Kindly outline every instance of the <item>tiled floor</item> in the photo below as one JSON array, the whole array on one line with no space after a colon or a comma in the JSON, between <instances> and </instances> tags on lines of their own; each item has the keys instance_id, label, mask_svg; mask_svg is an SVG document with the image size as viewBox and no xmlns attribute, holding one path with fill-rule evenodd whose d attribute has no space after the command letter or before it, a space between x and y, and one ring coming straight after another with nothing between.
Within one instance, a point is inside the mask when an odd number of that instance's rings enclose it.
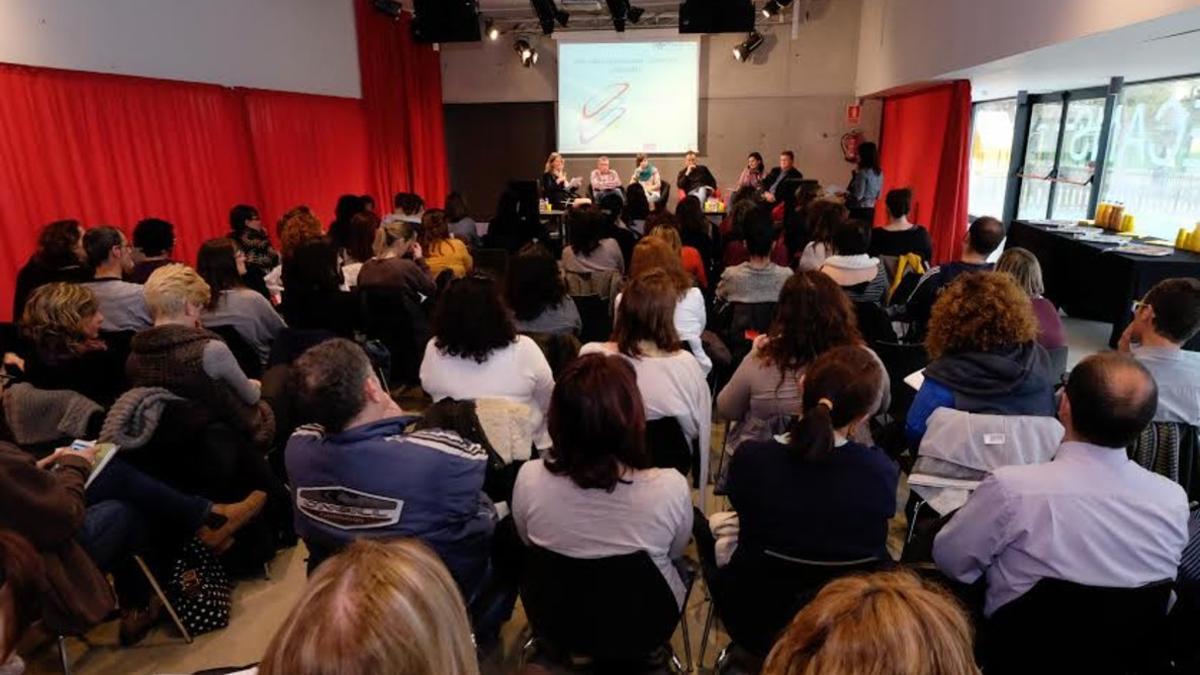
<instances>
[{"instance_id":1,"label":"tiled floor","mask_svg":"<svg viewBox=\"0 0 1200 675\"><path fill-rule=\"evenodd\" d=\"M139 675L153 673L190 673L207 668L248 664L259 660L267 643L301 592L305 581L305 552L302 545L280 553L271 566L271 579L240 582L235 591L231 625L226 629L198 637L193 644L187 645L167 625L155 630L143 643L131 648L122 648L117 645L115 623L102 626L88 635L90 646L78 640L69 641L73 672L77 675ZM528 635L527 623L519 607L502 634L501 645L485 664L484 672L490 675L505 675L519 672L520 650ZM1110 326L1102 323L1065 319L1072 366L1087 355L1106 348ZM701 580L691 594L686 614L690 630L693 659L697 658L702 631L708 608ZM34 675L59 673L57 650L48 643L33 652L28 672ZM897 557L903 539L904 519L901 512L892 522L889 547ZM727 639L718 628L711 637L705 660L710 667ZM684 654L681 634L677 631L673 645L682 660ZM907 498L907 485L902 482L897 501L902 505ZM723 427L714 428L714 447L719 448ZM709 505L717 511L725 505L709 495Z\"/></svg>"}]
</instances>

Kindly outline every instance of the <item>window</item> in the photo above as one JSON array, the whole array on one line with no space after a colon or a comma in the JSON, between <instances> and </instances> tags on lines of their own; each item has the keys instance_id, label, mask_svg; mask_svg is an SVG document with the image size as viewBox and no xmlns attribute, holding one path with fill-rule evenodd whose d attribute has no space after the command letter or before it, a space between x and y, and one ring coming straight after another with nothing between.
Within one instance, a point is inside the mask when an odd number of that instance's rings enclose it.
<instances>
[{"instance_id":1,"label":"window","mask_svg":"<svg viewBox=\"0 0 1200 675\"><path fill-rule=\"evenodd\" d=\"M1017 105L1016 98L977 104L973 111L972 140L970 160L969 195L968 212L973 215L990 215L998 217L1002 214L1008 174Z\"/></svg>"},{"instance_id":2,"label":"window","mask_svg":"<svg viewBox=\"0 0 1200 675\"><path fill-rule=\"evenodd\" d=\"M1200 77L1188 79L1125 85L1118 96L1100 197L1102 201L1124 203L1127 211L1135 216L1137 233L1156 236L1173 242L1179 228L1192 227L1200 218Z\"/></svg>"},{"instance_id":3,"label":"window","mask_svg":"<svg viewBox=\"0 0 1200 675\"><path fill-rule=\"evenodd\" d=\"M1018 219L1043 219L1048 217L1048 208L1063 108L1062 102L1034 103L1031 113L1029 134L1025 158L1021 173L1023 174L1018 207Z\"/></svg>"}]
</instances>

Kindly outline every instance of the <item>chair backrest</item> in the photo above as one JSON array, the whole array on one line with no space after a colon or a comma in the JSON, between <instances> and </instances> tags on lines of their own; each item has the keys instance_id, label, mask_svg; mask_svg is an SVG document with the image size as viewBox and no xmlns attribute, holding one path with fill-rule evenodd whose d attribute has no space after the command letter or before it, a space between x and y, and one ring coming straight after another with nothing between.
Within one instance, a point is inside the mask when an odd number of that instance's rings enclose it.
<instances>
[{"instance_id":1,"label":"chair backrest","mask_svg":"<svg viewBox=\"0 0 1200 675\"><path fill-rule=\"evenodd\" d=\"M125 331L101 331L100 336L101 340L105 343L108 350L120 363L125 363L131 351L131 341L137 331L127 330Z\"/></svg>"},{"instance_id":2,"label":"chair backrest","mask_svg":"<svg viewBox=\"0 0 1200 675\"><path fill-rule=\"evenodd\" d=\"M1189 501L1200 501L1200 430L1191 425L1169 422L1151 422L1128 449L1130 458L1146 469L1164 476L1180 484L1188 494Z\"/></svg>"},{"instance_id":3,"label":"chair backrest","mask_svg":"<svg viewBox=\"0 0 1200 675\"><path fill-rule=\"evenodd\" d=\"M499 281L503 281L507 273L509 258L509 251L502 248L477 248L473 253L474 266L477 271L487 274Z\"/></svg>"},{"instance_id":4,"label":"chair backrest","mask_svg":"<svg viewBox=\"0 0 1200 675\"><path fill-rule=\"evenodd\" d=\"M980 650L985 672L998 674L1039 672L1052 673L1169 673L1167 610L1174 582L1166 580L1135 588L1087 586L1058 579L1044 578L1025 594L998 609L980 630Z\"/></svg>"},{"instance_id":5,"label":"chair backrest","mask_svg":"<svg viewBox=\"0 0 1200 675\"><path fill-rule=\"evenodd\" d=\"M426 345L433 332L427 317L414 296L406 290L380 287L365 287L359 290L363 302L364 326L367 337L381 342L391 354L390 382L411 384L419 382L419 369Z\"/></svg>"},{"instance_id":6,"label":"chair backrest","mask_svg":"<svg viewBox=\"0 0 1200 675\"><path fill-rule=\"evenodd\" d=\"M686 476L692 467L694 455L691 444L675 417L665 417L647 421L645 434L646 446L655 467L676 469Z\"/></svg>"},{"instance_id":7,"label":"chair backrest","mask_svg":"<svg viewBox=\"0 0 1200 675\"><path fill-rule=\"evenodd\" d=\"M591 559L574 558L533 546L526 549L520 588L522 602L535 635L568 654L592 657L598 661L633 661L641 659L669 641L680 619L680 611L670 587L649 555L643 551L623 555Z\"/></svg>"},{"instance_id":8,"label":"chair backrest","mask_svg":"<svg viewBox=\"0 0 1200 675\"><path fill-rule=\"evenodd\" d=\"M880 358L890 379L891 389L891 405L889 412L898 419L904 418L917 392L904 382L904 378L928 365L929 357L923 344L905 344L893 341L877 341L870 344L872 348Z\"/></svg>"},{"instance_id":9,"label":"chair backrest","mask_svg":"<svg viewBox=\"0 0 1200 675\"><path fill-rule=\"evenodd\" d=\"M1047 351L1051 360L1053 379L1056 384L1063 382L1067 371L1069 352L1068 346L1064 345Z\"/></svg>"},{"instance_id":10,"label":"chair backrest","mask_svg":"<svg viewBox=\"0 0 1200 675\"><path fill-rule=\"evenodd\" d=\"M891 322L886 313L880 305L874 302L856 301L854 303L859 329L865 339L869 342L895 342L897 337Z\"/></svg>"},{"instance_id":11,"label":"chair backrest","mask_svg":"<svg viewBox=\"0 0 1200 675\"><path fill-rule=\"evenodd\" d=\"M581 341L573 334L524 332L524 334L535 341L545 356L555 378L572 362L576 359L581 347Z\"/></svg>"},{"instance_id":12,"label":"chair backrest","mask_svg":"<svg viewBox=\"0 0 1200 675\"><path fill-rule=\"evenodd\" d=\"M598 295L586 295L582 296L572 296L581 319L581 330L579 338L582 343L607 341L612 333L612 318L609 313L609 303Z\"/></svg>"},{"instance_id":13,"label":"chair backrest","mask_svg":"<svg viewBox=\"0 0 1200 675\"><path fill-rule=\"evenodd\" d=\"M206 326L207 329L221 337L234 356L239 365L248 378L260 379L263 372L262 364L258 352L237 330L233 325L222 325L218 326Z\"/></svg>"}]
</instances>

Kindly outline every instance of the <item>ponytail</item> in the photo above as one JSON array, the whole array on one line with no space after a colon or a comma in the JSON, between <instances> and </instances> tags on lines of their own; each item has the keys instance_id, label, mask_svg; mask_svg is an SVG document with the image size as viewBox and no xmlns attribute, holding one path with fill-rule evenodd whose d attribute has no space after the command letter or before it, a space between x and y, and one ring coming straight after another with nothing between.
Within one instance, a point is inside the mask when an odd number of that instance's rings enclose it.
<instances>
[{"instance_id":1,"label":"ponytail","mask_svg":"<svg viewBox=\"0 0 1200 675\"><path fill-rule=\"evenodd\" d=\"M790 441L789 446L805 462L818 462L829 458L833 453L835 441L832 415L833 403L829 398L821 398L816 405L806 410L803 416L795 419L790 426Z\"/></svg>"},{"instance_id":2,"label":"ponytail","mask_svg":"<svg viewBox=\"0 0 1200 675\"><path fill-rule=\"evenodd\" d=\"M804 415L791 424L789 447L801 461L817 462L829 459L834 453L836 431L869 414L878 406L883 380L883 369L876 356L869 350L860 346L842 346L828 350L817 358L807 369L802 383Z\"/></svg>"}]
</instances>

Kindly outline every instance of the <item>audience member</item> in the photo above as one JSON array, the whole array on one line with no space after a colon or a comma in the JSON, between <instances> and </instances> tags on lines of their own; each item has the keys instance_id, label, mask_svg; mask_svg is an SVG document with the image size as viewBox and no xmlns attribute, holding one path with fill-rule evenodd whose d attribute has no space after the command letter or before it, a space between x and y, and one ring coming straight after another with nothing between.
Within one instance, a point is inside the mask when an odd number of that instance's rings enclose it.
<instances>
[{"instance_id":1,"label":"audience member","mask_svg":"<svg viewBox=\"0 0 1200 675\"><path fill-rule=\"evenodd\" d=\"M739 188L752 188L756 192L761 191L763 187L764 163L762 156L759 152L755 151L748 154L746 166L739 176L737 184Z\"/></svg>"},{"instance_id":2,"label":"audience member","mask_svg":"<svg viewBox=\"0 0 1200 675\"><path fill-rule=\"evenodd\" d=\"M496 517L493 506L482 491L487 461L485 449L450 432L435 430L404 433L415 417L402 411L379 382L364 351L350 340L332 339L312 347L293 363L291 377L301 419L313 423L299 428L288 441L285 457L294 500L296 529L315 556L314 564L358 538L417 537L432 547L444 561L468 599L472 597L487 572L490 539Z\"/></svg>"},{"instance_id":3,"label":"audience member","mask_svg":"<svg viewBox=\"0 0 1200 675\"><path fill-rule=\"evenodd\" d=\"M793 204L791 208L785 209L783 221L783 240L786 246L787 260L785 264L792 265L796 263L813 237L810 219L813 204L818 201L823 191L819 182L814 180L801 180L793 195Z\"/></svg>"},{"instance_id":4,"label":"audience member","mask_svg":"<svg viewBox=\"0 0 1200 675\"><path fill-rule=\"evenodd\" d=\"M911 210L913 194L910 188L888 190L885 201L889 219L888 224L872 231L870 252L871 256L899 256L915 252L927 265L933 258L932 242L929 232L922 226L911 223L907 217Z\"/></svg>"},{"instance_id":5,"label":"audience member","mask_svg":"<svg viewBox=\"0 0 1200 675\"><path fill-rule=\"evenodd\" d=\"M338 253L342 256L348 245L352 218L365 210L360 196L351 194L344 194L339 197L335 206L335 217L329 226L327 237Z\"/></svg>"},{"instance_id":6,"label":"audience member","mask_svg":"<svg viewBox=\"0 0 1200 675\"><path fill-rule=\"evenodd\" d=\"M1120 351L1129 353L1151 373L1157 383L1158 401L1154 420L1200 426L1200 353L1182 350L1182 346L1200 332L1200 280L1192 278L1176 278L1162 281L1155 285L1136 306L1133 319L1122 334L1119 344Z\"/></svg>"},{"instance_id":7,"label":"audience member","mask_svg":"<svg viewBox=\"0 0 1200 675\"><path fill-rule=\"evenodd\" d=\"M819 270L824 263L826 258L832 254L832 243L833 235L838 226L848 219L848 211L842 203L833 200L819 199L811 204L806 214L807 226L810 239L801 253L797 269L798 271Z\"/></svg>"},{"instance_id":8,"label":"audience member","mask_svg":"<svg viewBox=\"0 0 1200 675\"><path fill-rule=\"evenodd\" d=\"M432 275L436 279L443 271L448 271L456 278L464 278L473 268L473 260L464 242L450 235L445 212L439 209L432 209L423 213L419 239L423 255Z\"/></svg>"},{"instance_id":9,"label":"audience member","mask_svg":"<svg viewBox=\"0 0 1200 675\"><path fill-rule=\"evenodd\" d=\"M698 359L681 347L680 337L673 320L679 300L678 269L673 273L667 269L648 269L634 276L619 300L612 337L609 342L585 344L580 351L581 355L594 353L623 355L632 365L637 375L636 381L649 420L671 417L676 419L690 443L698 444L702 469L707 465L707 455L710 446L712 401L704 372Z\"/></svg>"},{"instance_id":10,"label":"audience member","mask_svg":"<svg viewBox=\"0 0 1200 675\"><path fill-rule=\"evenodd\" d=\"M132 250L124 234L115 227L99 226L86 231L82 241L89 265L93 270L93 279L83 284L95 294L100 312L103 316L102 330L110 332L135 331L148 327L151 322L141 285L124 281L124 275L133 269Z\"/></svg>"},{"instance_id":11,"label":"audience member","mask_svg":"<svg viewBox=\"0 0 1200 675\"><path fill-rule=\"evenodd\" d=\"M349 226L346 232L346 242L342 257L342 271L344 288L348 290L357 286L359 274L364 263L374 257L374 244L376 240L376 234L380 227L380 218L372 212L364 210L356 214L350 219Z\"/></svg>"},{"instance_id":12,"label":"audience member","mask_svg":"<svg viewBox=\"0 0 1200 675\"><path fill-rule=\"evenodd\" d=\"M400 221L409 223L415 226L420 226L425 209L424 200L417 194L405 192L394 194L393 202L394 212L384 218L384 222Z\"/></svg>"},{"instance_id":13,"label":"audience member","mask_svg":"<svg viewBox=\"0 0 1200 675\"><path fill-rule=\"evenodd\" d=\"M772 228L772 239L774 235L774 228L768 211L764 208L756 190L749 187L744 187L735 192L725 216L718 228L721 237L722 247L720 262L727 268L745 263L749 258L746 241L747 224L750 218L760 214Z\"/></svg>"},{"instance_id":14,"label":"audience member","mask_svg":"<svg viewBox=\"0 0 1200 675\"><path fill-rule=\"evenodd\" d=\"M22 317L26 301L35 289L45 284L55 282L83 282L92 278L91 270L85 265L86 257L82 244L83 229L77 220L61 220L48 223L39 233L37 249L16 276L13 309L13 317Z\"/></svg>"},{"instance_id":15,"label":"audience member","mask_svg":"<svg viewBox=\"0 0 1200 675\"><path fill-rule=\"evenodd\" d=\"M300 246L309 242L324 239L323 228L320 222L307 206L298 206L285 213L276 224L280 243L279 263L266 275L264 283L269 290L270 298L276 304L280 303L284 285L283 278L283 263L288 261Z\"/></svg>"},{"instance_id":16,"label":"audience member","mask_svg":"<svg viewBox=\"0 0 1200 675\"><path fill-rule=\"evenodd\" d=\"M596 206L582 206L571 209L567 214L568 244L563 250L561 264L563 271L573 273L584 273L610 271L623 274L625 270L625 260L619 245L616 240L605 235L604 215Z\"/></svg>"},{"instance_id":17,"label":"audience member","mask_svg":"<svg viewBox=\"0 0 1200 675\"><path fill-rule=\"evenodd\" d=\"M1169 479L1147 471L1128 458L1126 449L1153 418L1158 394L1151 374L1134 359L1113 352L1088 357L1072 370L1057 412L1067 433L1052 462L1045 464L1000 467L986 478L934 539L933 556L940 570L962 583L972 583L985 575L987 588L984 611L987 616L1030 590L1042 578L1052 578L1089 586L1131 588L1175 578L1188 536L1188 501L1183 489Z\"/></svg>"},{"instance_id":18,"label":"audience member","mask_svg":"<svg viewBox=\"0 0 1200 675\"><path fill-rule=\"evenodd\" d=\"M231 238L220 238L207 241L200 247L195 270L210 288L210 297L201 316L201 323L206 327L230 326L256 351L261 363L265 364L275 341L287 326L270 302L260 294L246 287L244 279L248 271L244 255Z\"/></svg>"},{"instance_id":19,"label":"audience member","mask_svg":"<svg viewBox=\"0 0 1200 675\"><path fill-rule=\"evenodd\" d=\"M622 195L622 183L618 173L610 167L609 157L602 156L597 159L597 166L590 174L590 183L595 203L599 201L609 194Z\"/></svg>"},{"instance_id":20,"label":"audience member","mask_svg":"<svg viewBox=\"0 0 1200 675\"><path fill-rule=\"evenodd\" d=\"M552 152L547 159L544 172L540 184L542 195L554 208L563 209L577 197L577 191L581 182L579 178L571 179L567 177L564 158L560 153Z\"/></svg>"},{"instance_id":21,"label":"audience member","mask_svg":"<svg viewBox=\"0 0 1200 675\"><path fill-rule=\"evenodd\" d=\"M38 287L29 298L20 321L20 331L29 347L25 355L24 376L35 388L50 390L70 390L85 396L106 409L127 389L124 371L124 358L100 339L100 329L103 321L94 292L82 285L54 281Z\"/></svg>"},{"instance_id":22,"label":"audience member","mask_svg":"<svg viewBox=\"0 0 1200 675\"><path fill-rule=\"evenodd\" d=\"M279 308L289 327L308 331L326 331L344 337L351 337L362 325L360 306L357 296L345 290L337 252L325 238L310 239L293 249L285 249L282 278L284 289Z\"/></svg>"},{"instance_id":23,"label":"audience member","mask_svg":"<svg viewBox=\"0 0 1200 675\"><path fill-rule=\"evenodd\" d=\"M870 227L861 221L850 220L839 223L835 226L831 242L831 253L820 266L820 271L829 276L843 289L853 302L881 304L889 288L886 270L879 260L868 255L870 232Z\"/></svg>"},{"instance_id":24,"label":"audience member","mask_svg":"<svg viewBox=\"0 0 1200 675\"><path fill-rule=\"evenodd\" d=\"M442 293L433 314L434 338L427 344L420 370L421 387L436 401L446 398L473 400L485 398L504 398L529 406L532 426L535 430L534 444L540 449L550 446L545 417L554 383L550 367L538 345L529 337L517 334L509 308L505 305L496 282L487 276L475 275L451 283Z\"/></svg>"},{"instance_id":25,"label":"audience member","mask_svg":"<svg viewBox=\"0 0 1200 675\"><path fill-rule=\"evenodd\" d=\"M582 328L581 317L573 299L569 296L558 265L551 254L539 244L528 244L509 262L505 287L506 298L514 314L514 323L517 330L523 333L568 334L578 334Z\"/></svg>"},{"instance_id":26,"label":"audience member","mask_svg":"<svg viewBox=\"0 0 1200 675\"><path fill-rule=\"evenodd\" d=\"M717 184L716 179L706 166L698 163L697 153L689 150L685 155L684 167L680 171L677 177L676 184L685 196L695 196L702 202L706 201L709 196L716 190Z\"/></svg>"},{"instance_id":27,"label":"audience member","mask_svg":"<svg viewBox=\"0 0 1200 675\"><path fill-rule=\"evenodd\" d=\"M728 495L739 518L738 548L821 561L844 561L871 558L890 560L887 550L888 524L895 512L899 467L882 450L850 440L879 407L885 372L877 357L859 346L849 345L832 348L803 369L803 416L795 418L785 436L743 443L734 455L729 470Z\"/></svg>"},{"instance_id":28,"label":"audience member","mask_svg":"<svg viewBox=\"0 0 1200 675\"><path fill-rule=\"evenodd\" d=\"M270 299L271 293L267 288L266 276L280 266L280 254L275 250L262 222L258 211L255 207L246 205L236 205L231 210L229 215L230 231L229 238L233 239L246 257L247 274L245 280L248 287L265 295ZM280 230L285 221L280 219Z\"/></svg>"},{"instance_id":29,"label":"audience member","mask_svg":"<svg viewBox=\"0 0 1200 675\"><path fill-rule=\"evenodd\" d=\"M683 245L696 249L700 256L705 270L705 288L709 278L719 278L720 274L716 257L722 249L719 231L708 219L703 211L702 203L692 195L680 201L676 208L675 216Z\"/></svg>"},{"instance_id":30,"label":"audience member","mask_svg":"<svg viewBox=\"0 0 1200 675\"><path fill-rule=\"evenodd\" d=\"M648 206L649 202L656 202L660 198L661 188L661 176L657 167L651 163L647 155L643 153L638 153L635 158L635 168L631 177L630 186L640 185L647 200L647 214L649 210Z\"/></svg>"},{"instance_id":31,"label":"audience member","mask_svg":"<svg viewBox=\"0 0 1200 675\"><path fill-rule=\"evenodd\" d=\"M1044 285L1041 267L1037 258L1027 249L1016 247L1006 249L997 262L996 271L1009 274L1031 299L1032 307L1038 323L1038 343L1048 350L1066 347L1065 331L1056 306L1050 301L1043 297Z\"/></svg>"},{"instance_id":32,"label":"audience member","mask_svg":"<svg viewBox=\"0 0 1200 675\"><path fill-rule=\"evenodd\" d=\"M372 213L373 214L377 214L377 205L372 195L364 194L359 196L363 211Z\"/></svg>"},{"instance_id":33,"label":"audience member","mask_svg":"<svg viewBox=\"0 0 1200 675\"><path fill-rule=\"evenodd\" d=\"M40 615L45 572L44 566L29 541L17 533L7 530L0 530L0 672L17 675L24 672L24 664L16 654L15 649L19 640Z\"/></svg>"},{"instance_id":34,"label":"audience member","mask_svg":"<svg viewBox=\"0 0 1200 675\"><path fill-rule=\"evenodd\" d=\"M840 578L826 585L815 598L800 611L773 648L764 666L763 675L847 675L865 673L880 675L979 675L974 659L971 624L966 612L950 594L910 572L894 571Z\"/></svg>"},{"instance_id":35,"label":"audience member","mask_svg":"<svg viewBox=\"0 0 1200 675\"><path fill-rule=\"evenodd\" d=\"M852 217L869 225L873 222L876 203L880 195L883 178L879 162L878 146L872 142L865 142L858 147L858 159L856 168L853 172L846 193L846 205Z\"/></svg>"},{"instance_id":36,"label":"audience member","mask_svg":"<svg viewBox=\"0 0 1200 675\"><path fill-rule=\"evenodd\" d=\"M999 415L1054 416L1053 375L1048 353L1036 342L1037 324L1029 298L1009 275L982 272L962 274L942 292L934 306L925 345L931 361L924 371L924 380L907 415L906 434L914 448L924 435L928 419L936 408L945 407L966 412Z\"/></svg>"},{"instance_id":37,"label":"audience member","mask_svg":"<svg viewBox=\"0 0 1200 675\"><path fill-rule=\"evenodd\" d=\"M792 273L790 269L772 263L769 257L774 239L774 229L768 214L755 208L744 220L746 224L739 229L743 229L748 257L747 262L724 269L716 289L716 296L725 302L740 303L774 303L778 301L780 291Z\"/></svg>"},{"instance_id":38,"label":"audience member","mask_svg":"<svg viewBox=\"0 0 1200 675\"><path fill-rule=\"evenodd\" d=\"M971 224L962 245L961 260L932 268L922 278L906 302L905 311L907 318L915 324L916 336L922 336L934 304L941 292L961 274L993 270L993 265L986 260L1002 243L1006 234L1004 225L997 219L985 216L977 219Z\"/></svg>"},{"instance_id":39,"label":"audience member","mask_svg":"<svg viewBox=\"0 0 1200 675\"><path fill-rule=\"evenodd\" d=\"M712 368L712 361L704 350L701 336L707 325L707 313L704 297L700 289L694 286L691 279L681 263L679 254L671 249L661 235L675 232L671 227L660 231L657 227L648 238L640 242L635 249L629 275L631 280L651 271L660 270L665 272L674 289L675 304L673 316L673 325L677 336L694 356L706 375ZM619 305L621 296L616 299Z\"/></svg>"},{"instance_id":40,"label":"audience member","mask_svg":"<svg viewBox=\"0 0 1200 675\"><path fill-rule=\"evenodd\" d=\"M320 567L310 579L304 593L273 638L257 671L259 675L325 675L333 673L408 675L479 675L479 666L462 597L441 561L416 540L391 542L358 541Z\"/></svg>"},{"instance_id":41,"label":"audience member","mask_svg":"<svg viewBox=\"0 0 1200 675\"><path fill-rule=\"evenodd\" d=\"M646 231L646 222L650 217L652 201L657 201L657 194L655 200L649 200L646 192L640 183L634 183L628 187L622 218L623 221L628 228L639 236L643 236Z\"/></svg>"},{"instance_id":42,"label":"audience member","mask_svg":"<svg viewBox=\"0 0 1200 675\"><path fill-rule=\"evenodd\" d=\"M148 218L140 221L135 225L132 236L133 243L137 256L137 260L127 278L133 283L144 284L149 275L156 269L172 262L171 257L175 242L174 226L169 222L156 218Z\"/></svg>"},{"instance_id":43,"label":"audience member","mask_svg":"<svg viewBox=\"0 0 1200 675\"><path fill-rule=\"evenodd\" d=\"M521 538L527 543L573 558L597 558L645 551L655 562L682 608L686 588L672 561L681 558L691 536L693 507L686 478L672 469L653 468L645 443L646 414L641 393L652 387L642 379L649 371L638 372L620 359L596 354L579 358L567 368L554 390L550 414L550 431L554 449L545 457L527 462L518 473L512 501L514 523Z\"/></svg>"},{"instance_id":44,"label":"audience member","mask_svg":"<svg viewBox=\"0 0 1200 675\"><path fill-rule=\"evenodd\" d=\"M501 193L492 219L489 224L487 233L484 238L486 246L490 248L503 248L513 255L529 242L549 242L549 237L536 210L536 203L532 203L517 189L510 185Z\"/></svg>"},{"instance_id":45,"label":"audience member","mask_svg":"<svg viewBox=\"0 0 1200 675\"><path fill-rule=\"evenodd\" d=\"M762 179L763 197L766 202L773 203L782 200L783 193L779 192L780 188L799 181L803 179L803 175L794 165L795 159L793 150L783 150L780 155L778 167L774 168Z\"/></svg>"},{"instance_id":46,"label":"audience member","mask_svg":"<svg viewBox=\"0 0 1200 675\"><path fill-rule=\"evenodd\" d=\"M619 247L624 263L624 268L628 268L632 255L633 249L640 237L627 226L621 219L625 208L625 204L621 197L615 194L609 194L602 198L599 203L603 226L601 236L613 239Z\"/></svg>"},{"instance_id":47,"label":"audience member","mask_svg":"<svg viewBox=\"0 0 1200 675\"><path fill-rule=\"evenodd\" d=\"M359 286L363 288L388 288L407 291L430 298L437 292L427 264L424 259L414 226L406 221L394 220L379 226L374 245L375 257L364 263L358 277Z\"/></svg>"},{"instance_id":48,"label":"audience member","mask_svg":"<svg viewBox=\"0 0 1200 675\"><path fill-rule=\"evenodd\" d=\"M272 411L261 396L259 383L246 377L227 345L214 334L199 327L201 316L211 297L210 288L195 271L181 264L172 264L155 271L145 284L147 302L155 325L134 336L126 368L131 385L135 387L163 387L177 395L203 405L215 416L243 434L259 448L268 448L274 438L275 420Z\"/></svg>"},{"instance_id":49,"label":"audience member","mask_svg":"<svg viewBox=\"0 0 1200 675\"><path fill-rule=\"evenodd\" d=\"M482 246L482 241L479 235L476 222L472 219L465 199L461 193L455 191L448 194L445 201L445 213L450 234L454 237L463 241L472 252Z\"/></svg>"},{"instance_id":50,"label":"audience member","mask_svg":"<svg viewBox=\"0 0 1200 675\"><path fill-rule=\"evenodd\" d=\"M651 228L648 237L656 239L666 244L675 256L679 258L682 267L691 280L689 283L694 284L701 289L706 289L708 285L707 274L703 260L695 248L683 245L682 239L674 217L668 212L664 212L654 218L655 225Z\"/></svg>"}]
</instances>

